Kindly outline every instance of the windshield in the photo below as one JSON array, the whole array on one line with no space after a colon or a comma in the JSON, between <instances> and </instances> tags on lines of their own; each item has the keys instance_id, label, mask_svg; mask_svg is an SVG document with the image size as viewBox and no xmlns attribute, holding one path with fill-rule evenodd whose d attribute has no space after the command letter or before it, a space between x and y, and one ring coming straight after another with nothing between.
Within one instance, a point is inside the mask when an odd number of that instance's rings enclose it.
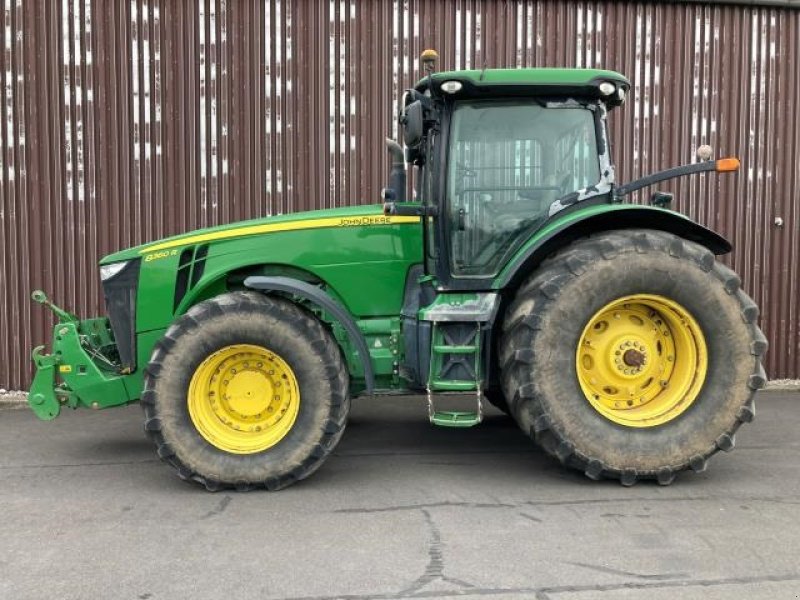
<instances>
[{"instance_id":1,"label":"windshield","mask_svg":"<svg viewBox=\"0 0 800 600\"><path fill-rule=\"evenodd\" d=\"M550 205L555 201L577 190L596 184L600 178L593 111L582 107L544 107L531 100L522 102L475 101L458 104L452 117L448 169L448 214L451 236L450 247L453 276L491 276L496 274L512 252L547 218Z\"/></svg>"}]
</instances>

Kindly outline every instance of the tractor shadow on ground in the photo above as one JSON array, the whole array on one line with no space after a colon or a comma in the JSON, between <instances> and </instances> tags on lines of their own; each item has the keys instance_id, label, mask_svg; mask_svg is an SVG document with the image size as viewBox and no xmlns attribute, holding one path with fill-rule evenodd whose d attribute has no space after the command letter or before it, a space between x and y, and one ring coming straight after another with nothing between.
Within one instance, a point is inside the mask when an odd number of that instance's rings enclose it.
<instances>
[{"instance_id":1,"label":"tractor shadow on ground","mask_svg":"<svg viewBox=\"0 0 800 600\"><path fill-rule=\"evenodd\" d=\"M488 483L495 488L518 489L545 485L568 486L579 494L622 489L617 481L591 481L580 472L566 468L540 450L520 429L512 418L491 406L486 406L483 423L471 428L435 427L428 422L426 398L419 396L363 397L354 399L347 428L339 444L321 469L308 479L286 489L285 494L363 488L380 479L392 487L405 488L419 485L421 477L433 480L446 480L482 486ZM81 428L80 436L71 438L69 454L71 461L91 463L126 464L142 464L141 485L187 493L202 490L201 486L186 483L176 477L173 469L159 463L153 443L142 433L140 412L124 407L113 413L80 416L113 421L113 425L97 438L98 428ZM708 479L708 472L698 476L682 474L677 482L682 489ZM636 485L637 489L660 487L655 482L643 481ZM711 468L712 478L722 477L726 471ZM465 407L463 403L445 408Z\"/></svg>"},{"instance_id":2,"label":"tractor shadow on ground","mask_svg":"<svg viewBox=\"0 0 800 600\"><path fill-rule=\"evenodd\" d=\"M567 486L572 490L591 495L595 492L610 493L626 489L615 479L591 480L582 472L563 466L546 454L519 428L514 419L491 406L486 407L484 420L480 425L470 428L450 428L433 426L428 421L425 397L418 396L388 398L364 397L355 399L346 432L325 468L301 486L334 486L363 485L375 476L375 471L390 468L392 480L400 487L418 484L421 467L431 478L478 479L498 487L518 488L523 481L523 487L544 485ZM703 473L681 473L675 482L682 491L699 486L707 491L712 479L723 485L729 478L730 472L712 460L714 467ZM675 485L662 488L655 480L639 480L633 489L650 491L675 489Z\"/></svg>"},{"instance_id":3,"label":"tractor shadow on ground","mask_svg":"<svg viewBox=\"0 0 800 600\"><path fill-rule=\"evenodd\" d=\"M376 469L391 468L392 478L399 486L418 484L421 468L428 476L460 479L477 478L484 481L488 478L501 486L505 484L518 486L520 481L529 481L533 484L548 480L583 485L597 485L582 474L565 468L541 451L520 429L511 417L490 406L486 407L483 423L471 428L453 428L432 426L428 420L425 397L409 396L392 398L366 397L355 399L345 434L326 466L301 486L363 485L373 477ZM601 486L610 485L618 487L617 482L600 482Z\"/></svg>"}]
</instances>

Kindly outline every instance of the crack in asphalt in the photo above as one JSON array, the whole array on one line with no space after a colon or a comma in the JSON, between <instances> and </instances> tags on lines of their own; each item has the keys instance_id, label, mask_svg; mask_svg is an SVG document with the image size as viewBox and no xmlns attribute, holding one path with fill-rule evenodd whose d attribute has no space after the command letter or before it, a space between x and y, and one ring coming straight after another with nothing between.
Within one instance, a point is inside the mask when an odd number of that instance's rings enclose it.
<instances>
[{"instance_id":1,"label":"crack in asphalt","mask_svg":"<svg viewBox=\"0 0 800 600\"><path fill-rule=\"evenodd\" d=\"M596 565L580 562L572 562L568 561L563 564L568 564L603 573L623 576L646 580L673 580L683 578L685 579L690 577L689 573L644 574L607 567L602 565Z\"/></svg>"},{"instance_id":2,"label":"crack in asphalt","mask_svg":"<svg viewBox=\"0 0 800 600\"><path fill-rule=\"evenodd\" d=\"M216 507L212 509L199 518L202 519L207 519L221 514L225 511L232 500L232 496L226 495L221 500Z\"/></svg>"},{"instance_id":3,"label":"crack in asphalt","mask_svg":"<svg viewBox=\"0 0 800 600\"><path fill-rule=\"evenodd\" d=\"M332 512L342 514L364 514L418 510L422 509L448 507L469 508L521 508L529 506L534 507L616 504L622 503L689 502L723 501L738 502L762 502L789 505L800 505L800 500L794 497L770 496L732 496L697 495L698 496L630 497L621 497L543 501L532 500L513 503L501 502L468 502L446 501L427 503L389 506L337 509Z\"/></svg>"},{"instance_id":4,"label":"crack in asphalt","mask_svg":"<svg viewBox=\"0 0 800 600\"><path fill-rule=\"evenodd\" d=\"M407 596L412 596L430 583L439 580L467 589L474 588L474 586L462 580L446 576L444 573L444 561L443 544L440 531L433 519L430 513L423 508L421 511L424 516L430 535L430 541L428 551L429 560L424 573L414 582L408 588L398 593Z\"/></svg>"},{"instance_id":5,"label":"crack in asphalt","mask_svg":"<svg viewBox=\"0 0 800 600\"><path fill-rule=\"evenodd\" d=\"M544 522L539 518L534 516L520 511L519 516L531 521L539 523L540 523Z\"/></svg>"},{"instance_id":6,"label":"crack in asphalt","mask_svg":"<svg viewBox=\"0 0 800 600\"><path fill-rule=\"evenodd\" d=\"M414 510L422 510L431 508L450 507L489 508L515 508L519 505L506 503L487 503L465 502L442 501L438 502L410 505L403 505L369 508L347 508L334 510L333 513L348 514L365 514Z\"/></svg>"},{"instance_id":7,"label":"crack in asphalt","mask_svg":"<svg viewBox=\"0 0 800 600\"><path fill-rule=\"evenodd\" d=\"M362 594L340 594L329 596L300 596L286 597L282 600L396 600L406 598L439 598L456 596L465 597L480 597L506 594L516 594L532 596L539 600L549 600L552 596L570 593L593 592L610 592L626 590L637 590L728 586L768 583L800 582L800 573L772 575L709 579L685 579L658 581L637 581L608 584L574 585L531 587L500 587L480 588L474 587L458 590L415 591L385 592Z\"/></svg>"}]
</instances>

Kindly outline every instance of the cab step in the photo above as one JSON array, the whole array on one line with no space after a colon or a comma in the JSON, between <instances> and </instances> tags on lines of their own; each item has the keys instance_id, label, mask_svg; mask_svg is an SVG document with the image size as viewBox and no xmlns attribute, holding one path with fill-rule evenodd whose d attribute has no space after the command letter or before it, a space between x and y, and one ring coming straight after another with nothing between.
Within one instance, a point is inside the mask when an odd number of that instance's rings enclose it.
<instances>
[{"instance_id":1,"label":"cab step","mask_svg":"<svg viewBox=\"0 0 800 600\"><path fill-rule=\"evenodd\" d=\"M442 354L476 354L478 351L478 345L434 345L433 349L435 353Z\"/></svg>"},{"instance_id":2,"label":"cab step","mask_svg":"<svg viewBox=\"0 0 800 600\"><path fill-rule=\"evenodd\" d=\"M471 427L480 424L483 418L482 393L479 389L476 392L475 398L477 405L475 411L436 410L434 404L434 395L430 389L428 389L427 398L429 419L431 424L444 427L461 428ZM466 382L472 384L474 390L474 382Z\"/></svg>"},{"instance_id":3,"label":"cab step","mask_svg":"<svg viewBox=\"0 0 800 600\"><path fill-rule=\"evenodd\" d=\"M431 387L432 391L475 391L477 388L477 382L468 380L446 380L434 379L431 383Z\"/></svg>"},{"instance_id":4,"label":"cab step","mask_svg":"<svg viewBox=\"0 0 800 600\"><path fill-rule=\"evenodd\" d=\"M444 427L463 428L475 426L481 422L483 416L478 412L456 411L436 411L430 418L430 422L435 425Z\"/></svg>"},{"instance_id":5,"label":"cab step","mask_svg":"<svg viewBox=\"0 0 800 600\"><path fill-rule=\"evenodd\" d=\"M482 388L480 368L481 344L481 322L440 322L434 321L432 331L432 351L427 389L429 420L434 425L446 427L463 428L475 426L481 422L483 417L482 402ZM474 392L477 404L477 411L436 410L434 406L434 392Z\"/></svg>"}]
</instances>

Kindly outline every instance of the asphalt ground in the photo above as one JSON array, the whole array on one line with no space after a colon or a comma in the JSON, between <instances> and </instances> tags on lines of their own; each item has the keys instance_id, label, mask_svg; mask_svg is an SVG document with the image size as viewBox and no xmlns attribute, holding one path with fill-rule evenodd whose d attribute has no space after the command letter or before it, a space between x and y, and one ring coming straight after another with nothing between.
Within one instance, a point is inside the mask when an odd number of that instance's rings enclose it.
<instances>
[{"instance_id":1,"label":"asphalt ground","mask_svg":"<svg viewBox=\"0 0 800 600\"><path fill-rule=\"evenodd\" d=\"M733 453L715 456L705 474L685 473L669 488L645 482L627 489L614 482L594 482L558 466L535 448L510 419L494 412L475 430L453 430L430 427L421 398L356 399L348 429L334 456L311 478L281 492L211 493L181 481L158 460L142 432L139 406L99 412L68 412L52 423L39 422L26 410L0 410L0 598L10 600L34 598L60 599L295 598L536 598L540 600L800 598L800 393L762 393L755 422L741 429Z\"/></svg>"}]
</instances>

